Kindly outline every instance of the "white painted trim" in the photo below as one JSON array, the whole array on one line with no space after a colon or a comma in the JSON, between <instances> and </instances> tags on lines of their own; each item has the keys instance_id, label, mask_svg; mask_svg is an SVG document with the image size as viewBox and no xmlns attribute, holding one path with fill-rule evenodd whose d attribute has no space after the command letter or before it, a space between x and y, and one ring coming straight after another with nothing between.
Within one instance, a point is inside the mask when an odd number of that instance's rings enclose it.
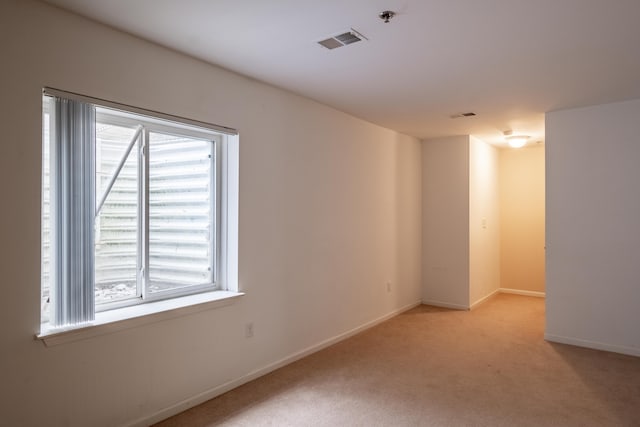
<instances>
[{"instance_id":1,"label":"white painted trim","mask_svg":"<svg viewBox=\"0 0 640 427\"><path fill-rule=\"evenodd\" d=\"M640 357L640 348L634 347L621 346L580 339L554 335L545 333L544 336L545 340L558 343L571 345L605 351Z\"/></svg>"},{"instance_id":2,"label":"white painted trim","mask_svg":"<svg viewBox=\"0 0 640 427\"><path fill-rule=\"evenodd\" d=\"M309 355L348 338L415 307L421 305L421 301L417 301L400 308L360 326L306 348L302 350L259 369L250 372L243 376L220 385L179 402L166 408L160 410L149 416L143 417L125 426L130 427L145 427L161 421L216 397L224 393L260 377Z\"/></svg>"},{"instance_id":3,"label":"white painted trim","mask_svg":"<svg viewBox=\"0 0 640 427\"><path fill-rule=\"evenodd\" d=\"M468 306L441 301L435 300L423 300L422 303L428 305L459 310L471 310L484 302L493 296L498 293L503 293L520 295L538 297L545 298L545 292L530 291L506 288L498 288L492 292L488 295L480 299Z\"/></svg>"},{"instance_id":4,"label":"white painted trim","mask_svg":"<svg viewBox=\"0 0 640 427\"><path fill-rule=\"evenodd\" d=\"M470 308L471 307L458 304L454 304L441 301L433 300L423 300L421 304L434 306L459 310L464 310L466 311L470 309Z\"/></svg>"},{"instance_id":5,"label":"white painted trim","mask_svg":"<svg viewBox=\"0 0 640 427\"><path fill-rule=\"evenodd\" d=\"M505 288L500 288L499 291L501 293L512 294L528 296L538 297L545 298L546 295L545 292L533 291L515 289Z\"/></svg>"},{"instance_id":6,"label":"white painted trim","mask_svg":"<svg viewBox=\"0 0 640 427\"><path fill-rule=\"evenodd\" d=\"M143 325L229 305L245 294L243 293L223 291L215 291L131 306L96 313L96 317L94 321L82 325L65 328L48 329L46 325L41 325L41 332L35 338L44 342L47 347L72 342Z\"/></svg>"},{"instance_id":7,"label":"white painted trim","mask_svg":"<svg viewBox=\"0 0 640 427\"><path fill-rule=\"evenodd\" d=\"M493 291L487 295L481 298L475 302L471 304L470 309L471 310L475 309L476 308L481 304L485 302L492 297L497 294L501 291L499 288Z\"/></svg>"}]
</instances>

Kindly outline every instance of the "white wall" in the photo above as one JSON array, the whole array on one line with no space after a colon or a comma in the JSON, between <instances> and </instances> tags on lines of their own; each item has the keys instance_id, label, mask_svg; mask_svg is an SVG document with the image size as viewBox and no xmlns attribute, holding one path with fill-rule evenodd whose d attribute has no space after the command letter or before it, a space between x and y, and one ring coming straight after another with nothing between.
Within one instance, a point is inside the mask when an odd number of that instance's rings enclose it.
<instances>
[{"instance_id":1,"label":"white wall","mask_svg":"<svg viewBox=\"0 0 640 427\"><path fill-rule=\"evenodd\" d=\"M640 100L548 113L546 117L546 294L546 339L621 352L640 356L640 231Z\"/></svg>"},{"instance_id":2,"label":"white wall","mask_svg":"<svg viewBox=\"0 0 640 427\"><path fill-rule=\"evenodd\" d=\"M539 144L522 148L500 150L499 168L500 180L500 222L501 226L500 239L500 263L501 267L500 278L502 288L535 293L542 296L545 291L545 190L545 145Z\"/></svg>"},{"instance_id":3,"label":"white wall","mask_svg":"<svg viewBox=\"0 0 640 427\"><path fill-rule=\"evenodd\" d=\"M496 292L500 287L500 217L498 149L475 137L470 137L469 168L469 275L470 303L471 307Z\"/></svg>"},{"instance_id":4,"label":"white wall","mask_svg":"<svg viewBox=\"0 0 640 427\"><path fill-rule=\"evenodd\" d=\"M467 310L498 290L500 286L500 229L498 171L498 150L479 139L466 135L425 140L422 144L422 159L423 193L422 204L423 226L422 299L423 303Z\"/></svg>"},{"instance_id":5,"label":"white wall","mask_svg":"<svg viewBox=\"0 0 640 427\"><path fill-rule=\"evenodd\" d=\"M0 40L2 96L0 103L0 192L4 200L0 211L2 288L0 333L3 343L0 351L2 422L11 425L117 426L144 419L202 392L204 397L297 353L419 301L421 266L421 145L415 139L369 124L314 102L209 65L39 3L7 0L0 2ZM40 253L41 90L44 85L234 128L240 131L240 208L239 285L247 295L233 305L49 348L32 338L39 328ZM255 337L244 339L244 323L254 321ZM392 292L386 291L386 281L392 282Z\"/></svg>"},{"instance_id":6,"label":"white wall","mask_svg":"<svg viewBox=\"0 0 640 427\"><path fill-rule=\"evenodd\" d=\"M422 303L465 309L469 308L469 140L469 136L456 136L452 137L426 140L422 142L422 275Z\"/></svg>"}]
</instances>

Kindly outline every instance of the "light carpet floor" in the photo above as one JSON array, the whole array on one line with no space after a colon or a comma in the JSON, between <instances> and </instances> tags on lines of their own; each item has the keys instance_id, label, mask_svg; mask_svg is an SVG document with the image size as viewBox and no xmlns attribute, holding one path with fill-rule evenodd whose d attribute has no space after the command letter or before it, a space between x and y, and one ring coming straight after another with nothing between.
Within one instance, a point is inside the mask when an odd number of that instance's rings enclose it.
<instances>
[{"instance_id":1,"label":"light carpet floor","mask_svg":"<svg viewBox=\"0 0 640 427\"><path fill-rule=\"evenodd\" d=\"M163 427L238 426L640 426L640 358L546 342L543 338L544 322L544 299L500 294L470 312L420 306L353 337L298 361L158 424Z\"/></svg>"}]
</instances>

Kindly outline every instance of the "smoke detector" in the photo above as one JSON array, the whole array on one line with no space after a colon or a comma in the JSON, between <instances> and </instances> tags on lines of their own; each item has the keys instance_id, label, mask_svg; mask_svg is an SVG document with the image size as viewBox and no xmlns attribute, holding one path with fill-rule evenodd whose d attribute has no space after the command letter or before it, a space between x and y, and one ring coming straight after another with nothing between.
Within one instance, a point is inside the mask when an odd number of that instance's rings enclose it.
<instances>
[{"instance_id":1,"label":"smoke detector","mask_svg":"<svg viewBox=\"0 0 640 427\"><path fill-rule=\"evenodd\" d=\"M317 43L330 50L358 42L363 40L367 40L367 38L357 31L353 29L349 29L348 31L330 37L320 41Z\"/></svg>"}]
</instances>

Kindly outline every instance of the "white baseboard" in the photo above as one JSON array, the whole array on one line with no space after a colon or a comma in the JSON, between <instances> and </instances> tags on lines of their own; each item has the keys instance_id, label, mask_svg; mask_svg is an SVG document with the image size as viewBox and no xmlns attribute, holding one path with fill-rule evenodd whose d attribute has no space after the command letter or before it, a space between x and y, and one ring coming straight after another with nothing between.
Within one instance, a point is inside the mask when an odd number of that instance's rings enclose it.
<instances>
[{"instance_id":1,"label":"white baseboard","mask_svg":"<svg viewBox=\"0 0 640 427\"><path fill-rule=\"evenodd\" d=\"M468 306L457 304L449 303L441 301L433 300L422 300L422 304L445 308L447 308L459 310L465 310L465 311L470 309L470 307Z\"/></svg>"},{"instance_id":2,"label":"white baseboard","mask_svg":"<svg viewBox=\"0 0 640 427\"><path fill-rule=\"evenodd\" d=\"M151 415L143 417L127 425L127 427L145 427L158 422L205 402L235 388L260 377L309 355L348 338L406 311L422 304L421 300L400 308L360 326L328 339L302 350L259 369L252 371L241 377L230 381L186 399L166 408L160 410Z\"/></svg>"},{"instance_id":3,"label":"white baseboard","mask_svg":"<svg viewBox=\"0 0 640 427\"><path fill-rule=\"evenodd\" d=\"M484 302L493 296L498 293L503 293L520 295L538 297L545 298L545 292L530 291L506 288L498 288L489 294L481 298L468 306L435 300L423 300L422 304L428 305L459 310L471 310Z\"/></svg>"},{"instance_id":4,"label":"white baseboard","mask_svg":"<svg viewBox=\"0 0 640 427\"><path fill-rule=\"evenodd\" d=\"M501 293L513 294L520 295L538 297L545 298L546 295L545 292L523 290L506 288L500 288L499 291Z\"/></svg>"},{"instance_id":5,"label":"white baseboard","mask_svg":"<svg viewBox=\"0 0 640 427\"><path fill-rule=\"evenodd\" d=\"M490 298L497 294L502 290L499 289L495 289L494 291L487 295L481 298L475 302L471 304L470 309L472 310L489 299Z\"/></svg>"},{"instance_id":6,"label":"white baseboard","mask_svg":"<svg viewBox=\"0 0 640 427\"><path fill-rule=\"evenodd\" d=\"M574 338L573 338L544 333L545 340L558 343L572 345L611 352L634 356L640 357L640 348L621 346Z\"/></svg>"}]
</instances>

